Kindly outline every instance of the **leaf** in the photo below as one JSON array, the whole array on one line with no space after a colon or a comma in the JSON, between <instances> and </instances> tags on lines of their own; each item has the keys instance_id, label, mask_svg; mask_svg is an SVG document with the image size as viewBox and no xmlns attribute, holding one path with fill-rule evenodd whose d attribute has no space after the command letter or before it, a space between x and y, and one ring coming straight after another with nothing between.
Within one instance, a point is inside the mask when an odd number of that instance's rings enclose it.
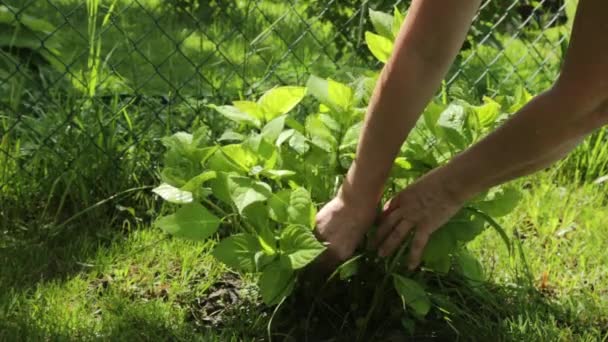
<instances>
[{"instance_id":1,"label":"leaf","mask_svg":"<svg viewBox=\"0 0 608 342\"><path fill-rule=\"evenodd\" d=\"M282 268L280 262L277 260L266 266L259 280L259 286L263 302L267 305L275 305L277 304L291 293L295 284L295 273L291 270Z\"/></svg>"},{"instance_id":2,"label":"leaf","mask_svg":"<svg viewBox=\"0 0 608 342\"><path fill-rule=\"evenodd\" d=\"M222 136L217 140L221 142L228 141L235 141L239 142L245 139L245 135L232 131L225 131L222 135Z\"/></svg>"},{"instance_id":3,"label":"leaf","mask_svg":"<svg viewBox=\"0 0 608 342\"><path fill-rule=\"evenodd\" d=\"M437 122L441 114L446 108L444 105L439 103L435 101L431 101L428 105L423 113L423 117L426 128L432 132L433 134L437 134Z\"/></svg>"},{"instance_id":4,"label":"leaf","mask_svg":"<svg viewBox=\"0 0 608 342\"><path fill-rule=\"evenodd\" d=\"M323 252L326 248L316 239L311 230L301 226L293 225L288 227L282 232L279 243L282 253L286 256L289 261L289 266L294 270L302 268L310 263Z\"/></svg>"},{"instance_id":5,"label":"leaf","mask_svg":"<svg viewBox=\"0 0 608 342\"><path fill-rule=\"evenodd\" d=\"M458 265L459 270L464 277L473 285L478 285L484 281L484 273L483 268L479 261L475 257L465 250L461 250L456 257L456 261Z\"/></svg>"},{"instance_id":6,"label":"leaf","mask_svg":"<svg viewBox=\"0 0 608 342\"><path fill-rule=\"evenodd\" d=\"M303 154L307 153L310 149L310 147L305 136L300 133L296 131L294 133L289 140L289 146L293 149L299 154Z\"/></svg>"},{"instance_id":7,"label":"leaf","mask_svg":"<svg viewBox=\"0 0 608 342\"><path fill-rule=\"evenodd\" d=\"M243 214L243 211L251 204L264 201L271 196L272 192L270 187L266 183L253 181L252 178L236 176L229 176L227 180L227 185L230 197L238 210L239 214Z\"/></svg>"},{"instance_id":8,"label":"leaf","mask_svg":"<svg viewBox=\"0 0 608 342\"><path fill-rule=\"evenodd\" d=\"M345 133L340 145L339 149L341 152L346 150L351 151L356 150L360 135L363 124L363 122L358 122L349 128Z\"/></svg>"},{"instance_id":9,"label":"leaf","mask_svg":"<svg viewBox=\"0 0 608 342\"><path fill-rule=\"evenodd\" d=\"M274 194L268 199L269 217L273 220L280 223L287 223L288 219L288 214L287 210L289 206L291 195L291 190L285 189Z\"/></svg>"},{"instance_id":10,"label":"leaf","mask_svg":"<svg viewBox=\"0 0 608 342\"><path fill-rule=\"evenodd\" d=\"M326 80L313 75L309 79L307 85L308 90L318 101L336 111L341 112L348 111L352 106L354 91L348 86L330 79Z\"/></svg>"},{"instance_id":11,"label":"leaf","mask_svg":"<svg viewBox=\"0 0 608 342\"><path fill-rule=\"evenodd\" d=\"M282 133L285 126L285 122L286 116L279 116L274 119L265 125L262 129L261 133L262 137L271 143L274 144Z\"/></svg>"},{"instance_id":12,"label":"leaf","mask_svg":"<svg viewBox=\"0 0 608 342\"><path fill-rule=\"evenodd\" d=\"M193 202L193 194L189 191L185 191L170 185L166 183L164 183L159 186L153 189L152 191L168 202L178 204L185 204Z\"/></svg>"},{"instance_id":13,"label":"leaf","mask_svg":"<svg viewBox=\"0 0 608 342\"><path fill-rule=\"evenodd\" d=\"M208 160L208 166L212 171L227 172L238 172L240 173L247 172L258 163L257 156L249 149L244 146L244 144L234 144L223 146Z\"/></svg>"},{"instance_id":14,"label":"leaf","mask_svg":"<svg viewBox=\"0 0 608 342\"><path fill-rule=\"evenodd\" d=\"M485 200L477 204L477 207L482 211L495 218L505 216L515 209L522 197L520 192L513 187L507 186L499 187L490 190Z\"/></svg>"},{"instance_id":15,"label":"leaf","mask_svg":"<svg viewBox=\"0 0 608 342\"><path fill-rule=\"evenodd\" d=\"M482 233L485 227L485 221L480 217L466 210L462 210L453 218L441 228L449 232L452 237L457 240L463 242L469 242Z\"/></svg>"},{"instance_id":16,"label":"leaf","mask_svg":"<svg viewBox=\"0 0 608 342\"><path fill-rule=\"evenodd\" d=\"M364 256L361 254L351 258L339 266L330 277L330 279L334 277L335 274L339 274L340 280L345 280L350 278L358 273L360 264L360 259Z\"/></svg>"},{"instance_id":17,"label":"leaf","mask_svg":"<svg viewBox=\"0 0 608 342\"><path fill-rule=\"evenodd\" d=\"M258 119L259 120L263 120L264 118L264 112L262 108L258 104L258 103L250 101L234 101L232 105L240 111L248 114Z\"/></svg>"},{"instance_id":18,"label":"leaf","mask_svg":"<svg viewBox=\"0 0 608 342\"><path fill-rule=\"evenodd\" d=\"M397 37L400 30L405 20L405 14L402 14L399 10L397 6L395 6L394 11L392 28L392 32L394 37Z\"/></svg>"},{"instance_id":19,"label":"leaf","mask_svg":"<svg viewBox=\"0 0 608 342\"><path fill-rule=\"evenodd\" d=\"M392 53L393 47L393 42L385 37L375 34L371 32L365 32L365 39L368 47L370 51L379 61L383 63L387 63Z\"/></svg>"},{"instance_id":20,"label":"leaf","mask_svg":"<svg viewBox=\"0 0 608 342\"><path fill-rule=\"evenodd\" d=\"M318 115L311 115L306 118L305 128L306 126L306 131L312 143L324 150L324 151L329 152L335 151L337 146L337 141L334 135L330 129L325 125Z\"/></svg>"},{"instance_id":21,"label":"leaf","mask_svg":"<svg viewBox=\"0 0 608 342\"><path fill-rule=\"evenodd\" d=\"M481 127L490 127L494 124L500 113L501 107L499 103L488 97L484 97L484 104L480 106L473 107L479 123Z\"/></svg>"},{"instance_id":22,"label":"leaf","mask_svg":"<svg viewBox=\"0 0 608 342\"><path fill-rule=\"evenodd\" d=\"M394 19L392 15L378 11L370 9L369 12L371 22L376 32L377 33L382 36L389 39L394 39L393 30L393 23Z\"/></svg>"},{"instance_id":23,"label":"leaf","mask_svg":"<svg viewBox=\"0 0 608 342\"><path fill-rule=\"evenodd\" d=\"M417 282L411 279L409 279L397 274L393 274L393 278L394 286L404 303L406 305L413 309L416 314L420 316L426 316L430 310L431 306L431 302L423 287Z\"/></svg>"},{"instance_id":24,"label":"leaf","mask_svg":"<svg viewBox=\"0 0 608 342\"><path fill-rule=\"evenodd\" d=\"M258 103L264 112L265 118L268 122L278 116L286 114L299 104L306 94L306 88L302 87L287 86L285 87L279 87L272 89L264 94L259 100Z\"/></svg>"},{"instance_id":25,"label":"leaf","mask_svg":"<svg viewBox=\"0 0 608 342\"><path fill-rule=\"evenodd\" d=\"M249 234L236 234L222 240L215 248L212 254L218 260L234 270L252 273L256 271L255 260L255 254L261 250L261 247L256 236Z\"/></svg>"},{"instance_id":26,"label":"leaf","mask_svg":"<svg viewBox=\"0 0 608 342\"><path fill-rule=\"evenodd\" d=\"M276 180L285 178L290 177L296 175L296 172L289 170L265 170L261 173L265 176Z\"/></svg>"},{"instance_id":27,"label":"leaf","mask_svg":"<svg viewBox=\"0 0 608 342\"><path fill-rule=\"evenodd\" d=\"M431 268L440 273L446 273L449 271L450 261L449 256L457 246L456 244L456 240L451 236L449 231L443 227L432 234L427 245L424 250L422 259L429 268Z\"/></svg>"},{"instance_id":28,"label":"leaf","mask_svg":"<svg viewBox=\"0 0 608 342\"><path fill-rule=\"evenodd\" d=\"M208 105L208 107L214 109L221 114L227 118L235 122L252 126L259 128L261 124L261 120L254 116L248 113L244 112L233 106L224 106Z\"/></svg>"},{"instance_id":29,"label":"leaf","mask_svg":"<svg viewBox=\"0 0 608 342\"><path fill-rule=\"evenodd\" d=\"M192 203L183 206L174 214L162 217L156 221L156 225L164 231L176 237L193 240L204 240L216 232L221 220L211 213L203 206L197 203Z\"/></svg>"},{"instance_id":30,"label":"leaf","mask_svg":"<svg viewBox=\"0 0 608 342\"><path fill-rule=\"evenodd\" d=\"M465 128L467 116L467 112L463 106L458 104L450 104L440 115L437 122L437 125L441 130L443 136L446 141L458 149L464 149L467 144L467 140L465 136Z\"/></svg>"},{"instance_id":31,"label":"leaf","mask_svg":"<svg viewBox=\"0 0 608 342\"><path fill-rule=\"evenodd\" d=\"M310 194L306 189L300 187L291 191L288 209L287 207L288 222L294 224L302 225L313 229L315 223L316 209L313 204Z\"/></svg>"},{"instance_id":32,"label":"leaf","mask_svg":"<svg viewBox=\"0 0 608 342\"><path fill-rule=\"evenodd\" d=\"M288 140L293 136L296 131L293 129L287 129L289 130L282 131L279 135L276 141L276 145L278 146L281 146L284 142Z\"/></svg>"},{"instance_id":33,"label":"leaf","mask_svg":"<svg viewBox=\"0 0 608 342\"><path fill-rule=\"evenodd\" d=\"M200 188L204 183L217 177L217 173L214 171L206 171L188 181L181 189L182 190L190 192L193 192Z\"/></svg>"}]
</instances>

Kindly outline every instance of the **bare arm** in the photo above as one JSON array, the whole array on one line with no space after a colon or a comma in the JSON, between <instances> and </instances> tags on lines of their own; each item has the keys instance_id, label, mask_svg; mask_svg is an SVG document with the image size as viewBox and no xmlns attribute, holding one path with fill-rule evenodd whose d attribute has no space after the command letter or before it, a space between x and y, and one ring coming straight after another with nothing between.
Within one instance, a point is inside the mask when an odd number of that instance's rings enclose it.
<instances>
[{"instance_id":1,"label":"bare arm","mask_svg":"<svg viewBox=\"0 0 608 342\"><path fill-rule=\"evenodd\" d=\"M378 231L376 242L380 247L380 255L392 254L406 236L413 231L414 237L410 255L410 267L414 269L419 264L424 248L431 234L440 227L469 199L487 188L536 171L547 166L567 153L585 136L608 122L608 44L606 40L608 33L608 3L604 0L580 0L573 30L571 42L561 76L552 89L538 96L510 119L503 126L444 166L426 175L395 197L386 208L386 215Z\"/></svg>"},{"instance_id":2,"label":"bare arm","mask_svg":"<svg viewBox=\"0 0 608 342\"><path fill-rule=\"evenodd\" d=\"M608 44L606 40L608 33L608 2L600 0L581 0L575 21L571 43L560 79L552 89L534 99L502 127L448 164L444 171L454 179L452 186L456 192L467 198L490 187L533 172L546 167L566 154L586 136L594 130L608 123ZM475 165L474 169L466 165Z\"/></svg>"},{"instance_id":3,"label":"bare arm","mask_svg":"<svg viewBox=\"0 0 608 342\"><path fill-rule=\"evenodd\" d=\"M431 0L414 0L410 8L407 19L398 36L393 55L383 70L371 100L358 148L356 160L350 170L343 186L344 195L348 198L352 196L371 201L373 206L380 199L382 190L396 156L405 139L428 103L436 92L462 45L474 16L480 4L480 0L451 1Z\"/></svg>"},{"instance_id":4,"label":"bare arm","mask_svg":"<svg viewBox=\"0 0 608 342\"><path fill-rule=\"evenodd\" d=\"M393 54L383 70L371 100L358 148L356 159L348 173L339 193L334 199L324 206L317 216L316 236L330 244L326 254L326 264L330 266L341 260L347 259L354 251L376 217L376 206L381 197L381 193L397 153L411 129L436 91L462 45L481 0L413 0L405 23L398 36Z\"/></svg>"}]
</instances>

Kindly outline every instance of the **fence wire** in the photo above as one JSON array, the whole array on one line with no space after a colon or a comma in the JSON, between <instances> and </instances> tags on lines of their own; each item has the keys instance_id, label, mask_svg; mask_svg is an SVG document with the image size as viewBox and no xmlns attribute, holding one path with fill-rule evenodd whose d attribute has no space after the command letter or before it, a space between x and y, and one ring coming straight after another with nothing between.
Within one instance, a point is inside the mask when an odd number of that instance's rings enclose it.
<instances>
[{"instance_id":1,"label":"fence wire","mask_svg":"<svg viewBox=\"0 0 608 342\"><path fill-rule=\"evenodd\" d=\"M29 216L43 215L55 222L129 187L153 183L162 148L158 138L210 119L205 105L258 94L277 84L304 84L309 75L344 77L363 68L380 68L365 46L364 32L373 29L367 15L370 9L392 12L393 6L406 10L409 1L385 1L215 0L86 0L2 0L0 4L0 213L2 226L14 225L14 217L26 223ZM446 86L454 96L463 96L474 101L483 97L511 94L521 85L533 94L551 85L557 74L568 40L567 28L572 19L572 4L565 0L519 1L486 1L482 5L463 50L446 79Z\"/></svg>"}]
</instances>

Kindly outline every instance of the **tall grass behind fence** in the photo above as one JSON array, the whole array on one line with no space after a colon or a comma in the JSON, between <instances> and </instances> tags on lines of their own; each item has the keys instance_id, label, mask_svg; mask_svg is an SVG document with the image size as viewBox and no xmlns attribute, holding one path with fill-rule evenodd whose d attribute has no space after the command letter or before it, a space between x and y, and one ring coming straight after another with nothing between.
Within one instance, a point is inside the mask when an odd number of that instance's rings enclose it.
<instances>
[{"instance_id":1,"label":"tall grass behind fence","mask_svg":"<svg viewBox=\"0 0 608 342\"><path fill-rule=\"evenodd\" d=\"M304 84L310 74L349 80L369 68L379 68L365 45L364 32L372 28L367 16L371 8L391 12L394 5L406 10L408 1L395 1L203 0L1 0L0 5L0 228L6 232L44 231L52 235L67 222L92 222L118 216L143 220L153 216L154 205L145 189L156 181L162 136L193 126L222 124L206 105L256 95L278 84ZM485 96L528 96L549 87L556 76L566 48L575 5L575 0L507 1L488 1L483 3L472 30L457 61L446 79L447 95L477 103ZM603 164L592 169L599 174L606 170ZM577 165L588 159L577 158Z\"/></svg>"}]
</instances>

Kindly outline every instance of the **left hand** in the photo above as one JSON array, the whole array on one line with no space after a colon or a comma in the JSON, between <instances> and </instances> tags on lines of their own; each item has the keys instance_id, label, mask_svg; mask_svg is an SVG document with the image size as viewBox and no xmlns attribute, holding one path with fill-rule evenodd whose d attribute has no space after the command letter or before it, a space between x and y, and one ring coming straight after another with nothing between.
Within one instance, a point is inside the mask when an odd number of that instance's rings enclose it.
<instances>
[{"instance_id":1,"label":"left hand","mask_svg":"<svg viewBox=\"0 0 608 342\"><path fill-rule=\"evenodd\" d=\"M424 249L432 233L446 223L464 204L463 196L453 191L446 186L446 177L440 168L431 172L409 186L394 197L385 205L382 219L373 242L374 247L379 248L379 255L383 258L394 253L409 234L414 234L410 249L408 268L413 271L420 263Z\"/></svg>"}]
</instances>

